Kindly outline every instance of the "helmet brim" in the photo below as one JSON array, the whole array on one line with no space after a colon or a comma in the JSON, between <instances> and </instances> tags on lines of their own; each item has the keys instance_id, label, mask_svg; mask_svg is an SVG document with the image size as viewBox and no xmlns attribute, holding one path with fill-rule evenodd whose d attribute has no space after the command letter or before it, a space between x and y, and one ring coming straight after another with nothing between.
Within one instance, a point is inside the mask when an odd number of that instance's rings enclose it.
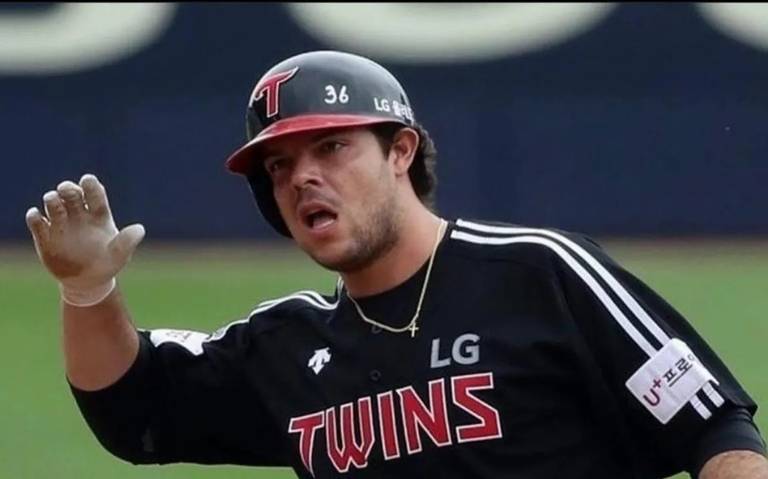
<instances>
[{"instance_id":1,"label":"helmet brim","mask_svg":"<svg viewBox=\"0 0 768 479\"><path fill-rule=\"evenodd\" d=\"M294 133L331 128L361 126L395 121L390 117L383 117L368 115L336 114L307 114L279 120L262 131L255 137L232 154L226 161L226 168L232 172L245 175L252 173L256 162L258 161L257 146L268 140Z\"/></svg>"}]
</instances>

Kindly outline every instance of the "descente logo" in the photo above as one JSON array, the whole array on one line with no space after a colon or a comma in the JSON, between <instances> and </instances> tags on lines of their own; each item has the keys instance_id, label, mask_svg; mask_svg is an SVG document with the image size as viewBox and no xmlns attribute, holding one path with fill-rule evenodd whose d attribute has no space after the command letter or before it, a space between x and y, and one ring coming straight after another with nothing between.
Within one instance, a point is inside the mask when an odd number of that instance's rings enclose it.
<instances>
[{"instance_id":1,"label":"descente logo","mask_svg":"<svg viewBox=\"0 0 768 479\"><path fill-rule=\"evenodd\" d=\"M475 391L494 389L493 373L489 372L433 380L428 383L428 406L411 386L405 387L371 396L362 397L353 402L292 418L287 431L297 439L298 452L305 467L314 477L315 445L325 437L325 455L338 473L347 473L353 466L359 469L366 468L371 453L379 438L381 452L385 460L395 460L403 454L411 455L423 452L422 431L435 446L444 447L452 444L497 439L503 436L499 413L496 408L476 396ZM448 413L449 391L451 406L466 413L471 422L454 426L450 422ZM400 449L399 436L405 437L405 452ZM374 408L376 409L378 420L374 420Z\"/></svg>"}]
</instances>

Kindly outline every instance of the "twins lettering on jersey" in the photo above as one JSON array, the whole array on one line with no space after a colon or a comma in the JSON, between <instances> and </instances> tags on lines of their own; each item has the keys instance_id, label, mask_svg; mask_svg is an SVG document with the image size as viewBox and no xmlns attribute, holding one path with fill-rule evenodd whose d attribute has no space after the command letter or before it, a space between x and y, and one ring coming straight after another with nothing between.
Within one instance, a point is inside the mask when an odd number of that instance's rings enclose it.
<instances>
[{"instance_id":1,"label":"twins lettering on jersey","mask_svg":"<svg viewBox=\"0 0 768 479\"><path fill-rule=\"evenodd\" d=\"M422 452L426 439L439 448L459 443L497 439L503 437L498 409L478 397L475 392L494 388L493 372L439 378L429 382L426 401L410 386L384 392L377 395L361 397L355 401L290 419L288 433L298 435L298 451L305 467L314 477L315 445L320 437L325 439L325 456L339 473L346 473L353 467L360 469L367 467L369 458L374 448L381 451L385 460L395 460L404 454L411 455ZM449 408L470 415L474 420L464 425L453 426L448 414ZM401 446L399 437L403 437L406 441Z\"/></svg>"}]
</instances>

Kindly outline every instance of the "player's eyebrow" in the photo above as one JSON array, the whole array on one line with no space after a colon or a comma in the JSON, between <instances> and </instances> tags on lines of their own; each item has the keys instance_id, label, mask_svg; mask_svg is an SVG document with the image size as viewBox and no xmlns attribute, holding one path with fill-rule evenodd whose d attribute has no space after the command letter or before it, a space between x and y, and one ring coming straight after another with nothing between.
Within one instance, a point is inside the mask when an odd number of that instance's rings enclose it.
<instances>
[{"instance_id":1,"label":"player's eyebrow","mask_svg":"<svg viewBox=\"0 0 768 479\"><path fill-rule=\"evenodd\" d=\"M261 158L266 159L270 157L278 156L280 153L276 150L275 149L264 146L260 149L259 155Z\"/></svg>"},{"instance_id":2,"label":"player's eyebrow","mask_svg":"<svg viewBox=\"0 0 768 479\"><path fill-rule=\"evenodd\" d=\"M308 141L308 145L314 145L329 137L336 135L343 134L346 129L338 128L333 128L331 129L325 129L310 137ZM284 155L284 153L265 144L261 149L261 157L265 159L271 157Z\"/></svg>"},{"instance_id":3,"label":"player's eyebrow","mask_svg":"<svg viewBox=\"0 0 768 479\"><path fill-rule=\"evenodd\" d=\"M317 134L312 136L309 140L310 144L315 144L329 137L345 133L348 130L340 128L329 129L323 130Z\"/></svg>"}]
</instances>

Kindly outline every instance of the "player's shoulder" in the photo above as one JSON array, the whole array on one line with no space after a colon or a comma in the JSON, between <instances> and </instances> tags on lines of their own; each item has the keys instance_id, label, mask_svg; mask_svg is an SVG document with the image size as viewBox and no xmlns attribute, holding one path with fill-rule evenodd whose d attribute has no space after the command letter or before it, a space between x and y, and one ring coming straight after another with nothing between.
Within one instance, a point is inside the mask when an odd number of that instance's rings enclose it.
<instances>
[{"instance_id":1,"label":"player's shoulder","mask_svg":"<svg viewBox=\"0 0 768 479\"><path fill-rule=\"evenodd\" d=\"M313 290L303 290L290 293L283 296L267 299L259 303L245 318L234 321L220 328L210 338L216 340L237 332L237 330L247 331L251 334L258 334L293 323L299 322L308 323L314 321L326 321L329 315L333 314L338 304L337 295L326 295Z\"/></svg>"},{"instance_id":2,"label":"player's shoulder","mask_svg":"<svg viewBox=\"0 0 768 479\"><path fill-rule=\"evenodd\" d=\"M204 354L204 345L213 344L229 343L238 348L246 348L250 337L293 323L300 322L307 323L318 320L324 321L335 311L338 301L336 295L331 296L310 290L304 290L262 301L245 317L228 323L209 334L199 331L171 329L139 329L156 348L168 342L184 348L196 355Z\"/></svg>"},{"instance_id":3,"label":"player's shoulder","mask_svg":"<svg viewBox=\"0 0 768 479\"><path fill-rule=\"evenodd\" d=\"M579 232L556 228L535 227L500 221L459 218L453 221L449 237L451 241L460 246L463 251L480 259L497 260L506 260L542 268L550 268L554 262L589 261L611 261L598 242L586 234Z\"/></svg>"},{"instance_id":4,"label":"player's shoulder","mask_svg":"<svg viewBox=\"0 0 768 479\"><path fill-rule=\"evenodd\" d=\"M337 291L330 295L311 290L300 290L281 296L261 301L249 315L251 322L261 323L268 322L272 323L295 320L301 318L309 320L320 317L325 317L335 311L339 303Z\"/></svg>"}]
</instances>

